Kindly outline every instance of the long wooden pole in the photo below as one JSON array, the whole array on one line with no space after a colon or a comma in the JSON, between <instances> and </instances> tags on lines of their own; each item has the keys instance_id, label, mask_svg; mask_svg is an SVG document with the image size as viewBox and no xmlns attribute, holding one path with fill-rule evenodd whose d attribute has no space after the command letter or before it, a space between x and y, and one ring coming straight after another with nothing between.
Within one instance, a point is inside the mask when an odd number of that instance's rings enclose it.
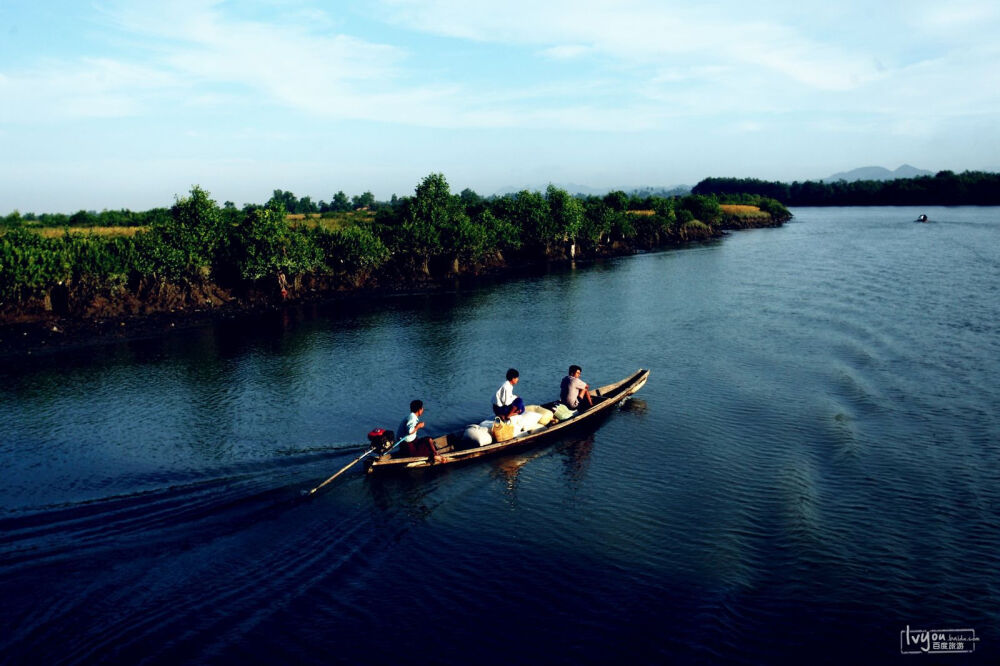
<instances>
[{"instance_id":1,"label":"long wooden pole","mask_svg":"<svg viewBox=\"0 0 1000 666\"><path fill-rule=\"evenodd\" d=\"M310 496L314 494L319 490L331 482L340 475L356 464L361 460L375 451L376 450L375 446L362 454L354 460L308 492L306 496ZM387 452L388 452L395 448L404 439L399 439Z\"/></svg>"}]
</instances>

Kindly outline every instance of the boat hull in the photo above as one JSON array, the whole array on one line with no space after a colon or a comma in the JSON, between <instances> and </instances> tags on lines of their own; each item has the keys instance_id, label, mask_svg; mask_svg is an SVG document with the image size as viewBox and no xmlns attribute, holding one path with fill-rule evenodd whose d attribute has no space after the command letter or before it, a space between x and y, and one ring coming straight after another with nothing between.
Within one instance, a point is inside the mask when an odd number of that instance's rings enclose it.
<instances>
[{"instance_id":1,"label":"boat hull","mask_svg":"<svg viewBox=\"0 0 1000 666\"><path fill-rule=\"evenodd\" d=\"M524 434L506 441L478 447L455 449L441 453L437 460L427 457L394 458L387 454L368 462L368 473L379 473L437 469L478 459L519 451L553 441L585 427L596 426L614 411L614 407L642 388L649 376L649 370L641 369L621 381L594 389L590 392L595 400L594 406L570 419L556 423L534 432ZM439 449L452 447L461 443L463 432L455 432L434 439Z\"/></svg>"}]
</instances>

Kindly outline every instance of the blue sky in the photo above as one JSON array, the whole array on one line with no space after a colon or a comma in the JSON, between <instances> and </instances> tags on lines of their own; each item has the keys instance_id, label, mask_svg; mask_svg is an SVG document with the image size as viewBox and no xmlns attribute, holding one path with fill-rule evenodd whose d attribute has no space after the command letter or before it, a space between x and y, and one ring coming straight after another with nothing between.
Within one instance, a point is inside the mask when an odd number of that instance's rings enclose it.
<instances>
[{"instance_id":1,"label":"blue sky","mask_svg":"<svg viewBox=\"0 0 1000 666\"><path fill-rule=\"evenodd\" d=\"M264 202L276 187L327 201L339 189L350 195L371 191L380 199L411 193L423 175L442 171L456 193L467 186L485 195L507 187L584 186L593 188L692 185L708 175L788 180L816 179L859 166L1000 170L1000 3L990 0L853 2L746 2L383 0L363 2L160 0L153 2L0 0L0 214L167 206L198 183L220 202Z\"/></svg>"}]
</instances>

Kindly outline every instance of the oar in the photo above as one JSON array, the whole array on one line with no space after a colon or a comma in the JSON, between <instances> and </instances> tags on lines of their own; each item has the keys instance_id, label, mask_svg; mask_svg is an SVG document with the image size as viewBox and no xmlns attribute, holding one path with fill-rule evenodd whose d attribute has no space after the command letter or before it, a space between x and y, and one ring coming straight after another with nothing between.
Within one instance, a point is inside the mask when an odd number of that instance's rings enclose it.
<instances>
[{"instance_id":1,"label":"oar","mask_svg":"<svg viewBox=\"0 0 1000 666\"><path fill-rule=\"evenodd\" d=\"M305 494L308 496L314 494L319 490L366 457L377 450L377 447L373 447L365 452L317 486ZM386 453L391 452L398 444L402 442L405 438L401 438L388 449Z\"/></svg>"}]
</instances>

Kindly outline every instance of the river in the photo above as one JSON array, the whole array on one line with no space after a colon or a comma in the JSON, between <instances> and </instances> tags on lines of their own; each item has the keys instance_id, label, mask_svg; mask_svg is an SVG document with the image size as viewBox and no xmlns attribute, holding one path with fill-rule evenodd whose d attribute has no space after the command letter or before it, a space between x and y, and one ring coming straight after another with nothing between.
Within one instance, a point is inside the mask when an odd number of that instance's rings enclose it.
<instances>
[{"instance_id":1,"label":"river","mask_svg":"<svg viewBox=\"0 0 1000 666\"><path fill-rule=\"evenodd\" d=\"M782 228L738 232L708 244L526 274L437 294L305 307L140 340L54 353L0 368L0 663L302 663L888 663L923 645L920 630L975 631L954 663L996 663L1000 649L1000 208L803 208ZM591 386L617 381L640 367L651 368L650 382L595 430L520 454L413 477L381 479L353 470L307 501L300 494L352 459L372 427L396 428L412 398L421 398L432 434L482 420L508 366L520 369L518 392L529 402L552 400L570 363L578 363Z\"/></svg>"}]
</instances>

